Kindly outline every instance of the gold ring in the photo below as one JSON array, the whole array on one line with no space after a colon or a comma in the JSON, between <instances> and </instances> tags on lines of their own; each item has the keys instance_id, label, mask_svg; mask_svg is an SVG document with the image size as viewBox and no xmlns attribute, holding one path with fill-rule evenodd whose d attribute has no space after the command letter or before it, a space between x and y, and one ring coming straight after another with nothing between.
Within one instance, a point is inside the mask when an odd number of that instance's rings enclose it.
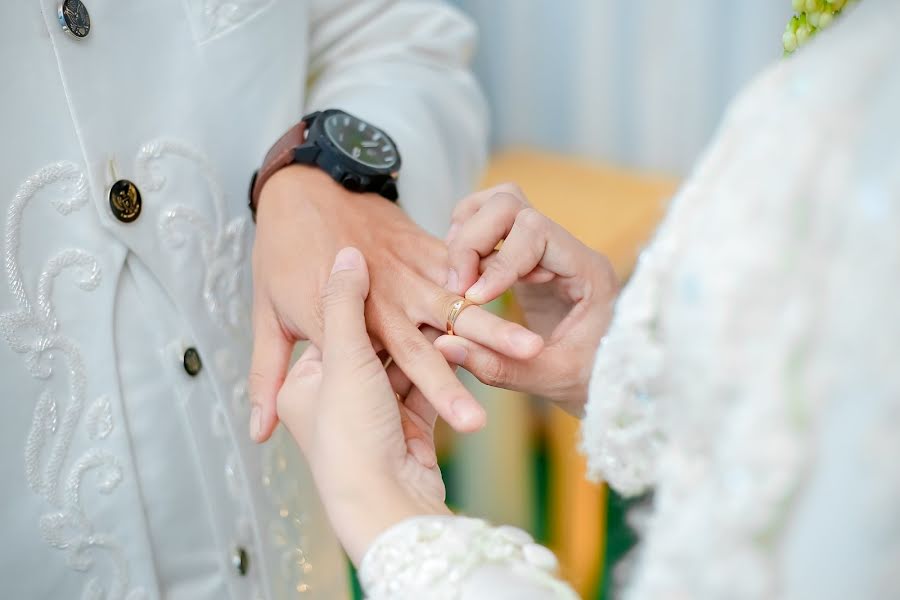
<instances>
[{"instance_id":1,"label":"gold ring","mask_svg":"<svg viewBox=\"0 0 900 600\"><path fill-rule=\"evenodd\" d=\"M461 297L452 304L446 321L446 331L448 335L455 335L454 326L457 319L462 312L469 306L475 305L475 303Z\"/></svg>"}]
</instances>

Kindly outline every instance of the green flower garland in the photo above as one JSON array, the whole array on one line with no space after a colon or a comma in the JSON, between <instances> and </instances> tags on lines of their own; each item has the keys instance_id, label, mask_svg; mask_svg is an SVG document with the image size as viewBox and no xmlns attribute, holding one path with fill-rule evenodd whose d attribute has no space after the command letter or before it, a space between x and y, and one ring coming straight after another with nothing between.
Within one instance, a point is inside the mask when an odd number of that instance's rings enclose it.
<instances>
[{"instance_id":1,"label":"green flower garland","mask_svg":"<svg viewBox=\"0 0 900 600\"><path fill-rule=\"evenodd\" d=\"M830 25L837 16L848 6L853 4L859 0L792 0L793 8L797 13L788 24L782 38L785 54L789 55L810 39L820 30Z\"/></svg>"}]
</instances>

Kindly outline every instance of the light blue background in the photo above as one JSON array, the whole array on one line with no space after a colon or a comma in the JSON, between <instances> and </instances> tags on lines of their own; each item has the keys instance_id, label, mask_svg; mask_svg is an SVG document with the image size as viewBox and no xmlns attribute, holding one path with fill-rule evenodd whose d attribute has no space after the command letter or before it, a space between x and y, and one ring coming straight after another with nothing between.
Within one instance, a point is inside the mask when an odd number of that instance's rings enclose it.
<instances>
[{"instance_id":1,"label":"light blue background","mask_svg":"<svg viewBox=\"0 0 900 600\"><path fill-rule=\"evenodd\" d=\"M474 64L491 102L494 146L500 148L515 145L531 145L614 163L684 175L712 135L729 99L767 63L781 59L781 35L791 14L791 0L454 0L480 27L482 41Z\"/></svg>"}]
</instances>

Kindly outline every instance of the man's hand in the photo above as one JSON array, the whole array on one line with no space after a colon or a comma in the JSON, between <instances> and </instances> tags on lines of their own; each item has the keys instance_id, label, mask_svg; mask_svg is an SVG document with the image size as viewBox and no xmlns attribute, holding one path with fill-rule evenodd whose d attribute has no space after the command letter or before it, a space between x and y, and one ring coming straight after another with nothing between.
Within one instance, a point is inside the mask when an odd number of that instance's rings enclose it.
<instances>
[{"instance_id":1,"label":"man's hand","mask_svg":"<svg viewBox=\"0 0 900 600\"><path fill-rule=\"evenodd\" d=\"M295 165L278 171L264 186L258 207L256 237L253 254L254 294L254 349L250 376L251 438L261 442L269 438L277 422L275 400L287 371L294 343L305 338L322 345L323 319L320 297L338 249L352 245L361 251L368 261L371 286L366 304L367 327L377 351L384 349L394 362L389 374L396 390L403 395L414 384L446 421L458 431L472 431L485 423L485 412L459 381L448 364L419 328L425 325L442 332L451 305L459 297L446 291L449 267L446 246L413 223L398 206L374 194L355 194L345 190L317 168ZM542 339L519 325L509 323L475 306L463 312L456 323L457 333L508 356L525 360L541 351Z\"/></svg>"}]
</instances>

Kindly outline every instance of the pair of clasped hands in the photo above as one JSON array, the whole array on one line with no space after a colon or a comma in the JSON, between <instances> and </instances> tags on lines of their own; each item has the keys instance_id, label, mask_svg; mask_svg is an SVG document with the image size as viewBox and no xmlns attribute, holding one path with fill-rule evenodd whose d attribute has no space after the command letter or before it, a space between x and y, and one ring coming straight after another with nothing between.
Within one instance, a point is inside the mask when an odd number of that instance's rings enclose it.
<instances>
[{"instance_id":1,"label":"pair of clasped hands","mask_svg":"<svg viewBox=\"0 0 900 600\"><path fill-rule=\"evenodd\" d=\"M544 396L577 416L583 410L594 353L607 327L618 286L610 263L531 207L517 186L505 185L475 193L457 204L446 241L435 239L419 228L393 203L346 192L317 170L297 166L281 170L267 184L260 201L254 256L254 352L250 376L251 438L263 443L281 420L305 454L333 527L351 559L357 564L376 535L407 517L448 513L432 435L438 414L459 432L470 432L485 426L486 413L455 376L456 365L465 368L485 383ZM478 306L494 299L513 287L529 328L506 321ZM461 296L475 303L458 314L454 335L444 335L448 313ZM302 338L312 341L304 355L290 368L292 347Z\"/></svg>"}]
</instances>

